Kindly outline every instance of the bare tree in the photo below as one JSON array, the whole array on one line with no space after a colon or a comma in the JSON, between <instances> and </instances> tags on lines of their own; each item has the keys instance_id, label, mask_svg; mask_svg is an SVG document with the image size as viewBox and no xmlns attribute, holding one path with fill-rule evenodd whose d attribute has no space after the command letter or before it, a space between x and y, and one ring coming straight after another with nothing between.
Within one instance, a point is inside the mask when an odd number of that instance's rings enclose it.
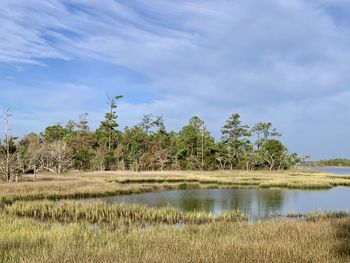
<instances>
[{"instance_id":1,"label":"bare tree","mask_svg":"<svg viewBox=\"0 0 350 263\"><path fill-rule=\"evenodd\" d=\"M205 170L204 169L204 159L205 155L204 151L205 137L205 125L203 120L202 124L201 135L201 171Z\"/></svg>"},{"instance_id":2,"label":"bare tree","mask_svg":"<svg viewBox=\"0 0 350 263\"><path fill-rule=\"evenodd\" d=\"M276 163L276 159L275 157L276 153L271 153L267 151L266 151L264 152L263 153L263 159L268 163L269 169L270 171L274 169Z\"/></svg>"},{"instance_id":3,"label":"bare tree","mask_svg":"<svg viewBox=\"0 0 350 263\"><path fill-rule=\"evenodd\" d=\"M8 182L9 181L10 181L11 176L10 167L10 158L11 160L10 151L10 143L9 139L10 137L9 132L10 130L9 125L9 121L12 116L12 114L10 114L9 109L5 109L7 110L2 115L5 121L5 156L6 161L5 162L5 176Z\"/></svg>"},{"instance_id":4,"label":"bare tree","mask_svg":"<svg viewBox=\"0 0 350 263\"><path fill-rule=\"evenodd\" d=\"M61 174L65 172L73 165L73 161L72 154L69 150L66 143L63 141L58 141L51 143L44 143L41 148L39 160L40 164L40 169L50 171L54 173Z\"/></svg>"},{"instance_id":5,"label":"bare tree","mask_svg":"<svg viewBox=\"0 0 350 263\"><path fill-rule=\"evenodd\" d=\"M106 145L101 145L96 149L96 153L94 159L94 164L96 168L98 168L99 171L105 171L106 167L105 168L106 156L107 150L105 146Z\"/></svg>"},{"instance_id":6,"label":"bare tree","mask_svg":"<svg viewBox=\"0 0 350 263\"><path fill-rule=\"evenodd\" d=\"M221 154L219 153L215 153L215 158L219 164L220 166L218 167L222 170L224 170L226 166L227 162L227 158Z\"/></svg>"},{"instance_id":7,"label":"bare tree","mask_svg":"<svg viewBox=\"0 0 350 263\"><path fill-rule=\"evenodd\" d=\"M41 149L42 149L39 137L37 135L33 134L27 136L27 152L28 164L29 168L33 170L34 176L34 181L36 181L36 177L39 169L40 169L40 162L39 162L41 154Z\"/></svg>"},{"instance_id":8,"label":"bare tree","mask_svg":"<svg viewBox=\"0 0 350 263\"><path fill-rule=\"evenodd\" d=\"M2 148L0 159L0 173L3 174L4 179L9 182L12 180L18 182L19 178L23 171L21 171L19 162L20 162L18 157L16 148L14 144L14 140L10 134L10 119L12 116L8 108L6 111L1 114L1 118L3 118L5 123L4 133L5 133L4 145Z\"/></svg>"},{"instance_id":9,"label":"bare tree","mask_svg":"<svg viewBox=\"0 0 350 263\"><path fill-rule=\"evenodd\" d=\"M163 171L166 164L168 163L170 155L168 151L168 150L158 146L154 146L152 149L152 153L154 162L158 165L161 171Z\"/></svg>"}]
</instances>

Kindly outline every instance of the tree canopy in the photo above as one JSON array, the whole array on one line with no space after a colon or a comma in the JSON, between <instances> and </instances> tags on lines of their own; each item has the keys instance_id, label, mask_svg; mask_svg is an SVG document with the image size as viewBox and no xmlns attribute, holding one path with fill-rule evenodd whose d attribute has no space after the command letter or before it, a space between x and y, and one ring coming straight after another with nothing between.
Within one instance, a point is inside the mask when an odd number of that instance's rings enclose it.
<instances>
[{"instance_id":1,"label":"tree canopy","mask_svg":"<svg viewBox=\"0 0 350 263\"><path fill-rule=\"evenodd\" d=\"M122 130L118 129L119 125L117 119L118 102L123 96L108 96L107 111L97 130L91 132L88 120L88 113L81 114L76 122L71 120L64 125L59 123L46 128L40 133L31 133L21 138L13 138L8 133L0 145L0 171L5 179L10 173L19 174L29 172L36 173L43 170L60 173L70 170L131 170L135 171L148 170L176 170L180 169L203 170L228 169L266 169L270 170L285 169L299 164L306 159L294 153L289 155L287 148L278 138L282 135L273 127L271 122L255 124L252 128L242 122L238 113L230 115L221 130L222 136L221 140L216 140L206 128L205 121L196 116L191 117L188 123L177 132L167 130L162 116L144 115L141 122L132 127L126 127Z\"/></svg>"}]
</instances>

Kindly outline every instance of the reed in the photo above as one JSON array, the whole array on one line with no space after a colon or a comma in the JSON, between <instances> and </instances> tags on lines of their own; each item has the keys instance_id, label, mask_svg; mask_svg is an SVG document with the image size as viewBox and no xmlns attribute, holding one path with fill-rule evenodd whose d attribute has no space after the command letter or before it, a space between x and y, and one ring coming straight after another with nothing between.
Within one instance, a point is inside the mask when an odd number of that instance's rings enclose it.
<instances>
[{"instance_id":1,"label":"reed","mask_svg":"<svg viewBox=\"0 0 350 263\"><path fill-rule=\"evenodd\" d=\"M171 178L167 177L163 178L157 177L153 177L155 178L124 178L111 180L108 182L115 182L123 184L136 183L171 183L190 182L196 182L207 183L207 181L206 180L202 180L195 178L175 178L177 177ZM218 181L214 180L209 181L209 183L213 183L212 182L216 183Z\"/></svg>"},{"instance_id":2,"label":"reed","mask_svg":"<svg viewBox=\"0 0 350 263\"><path fill-rule=\"evenodd\" d=\"M325 211L323 212L319 211L308 213L291 212L287 213L286 217L288 218L297 219L301 219L306 221L310 221L314 222L322 220L337 219L349 218L350 220L350 213L347 211L339 210L341 211Z\"/></svg>"},{"instance_id":3,"label":"reed","mask_svg":"<svg viewBox=\"0 0 350 263\"><path fill-rule=\"evenodd\" d=\"M148 172L144 173L116 172L69 174L63 176L39 175L37 181L33 182L25 177L23 182L15 184L0 182L0 199L5 198L12 201L28 201L48 199L48 200L77 199L100 197L123 194L129 194L174 189L213 188L274 188L315 189L328 189L337 186L350 186L350 180L342 177L331 176L325 173L305 172L300 171L296 172L292 171L278 172L254 171L249 172L245 171L229 171L195 172L184 171L172 172Z\"/></svg>"},{"instance_id":4,"label":"reed","mask_svg":"<svg viewBox=\"0 0 350 263\"><path fill-rule=\"evenodd\" d=\"M350 220L350 213L347 211L327 211L325 212L314 212L304 215L305 220L308 221L313 221L313 222L321 220L336 219L349 218Z\"/></svg>"},{"instance_id":5,"label":"reed","mask_svg":"<svg viewBox=\"0 0 350 263\"><path fill-rule=\"evenodd\" d=\"M344 186L349 187L350 185L350 180L342 180L344 181L333 182L329 183L332 184L334 186Z\"/></svg>"},{"instance_id":6,"label":"reed","mask_svg":"<svg viewBox=\"0 0 350 263\"><path fill-rule=\"evenodd\" d=\"M170 227L162 224L146 227L129 226L116 228L98 227L83 222L66 224L58 223L44 223L28 218L19 218L8 215L0 215L0 262L12 263L23 262L29 263L60 262L118 262L195 262L258 262L267 263L292 262L344 263L350 261L350 223L348 219L330 220L322 220L315 222L310 222L293 220L271 221L264 221L255 223L241 222L214 222L204 225L186 225L182 227Z\"/></svg>"},{"instance_id":7,"label":"reed","mask_svg":"<svg viewBox=\"0 0 350 263\"><path fill-rule=\"evenodd\" d=\"M13 200L11 198L5 197L0 197L0 210L4 209L6 205L7 206L13 204Z\"/></svg>"},{"instance_id":8,"label":"reed","mask_svg":"<svg viewBox=\"0 0 350 263\"><path fill-rule=\"evenodd\" d=\"M210 214L201 212L180 212L175 209L170 207L157 208L149 208L145 205L131 204L116 204L112 205L104 203L91 203L69 202L38 201L36 202L17 202L4 208L5 213L21 217L29 217L45 221L50 220L64 223L81 222L81 221L93 224L105 224L114 227L121 224L185 224L199 224L210 223L216 221L221 221L230 222L247 220L247 216L243 213L239 211L233 211L225 213L217 218Z\"/></svg>"},{"instance_id":9,"label":"reed","mask_svg":"<svg viewBox=\"0 0 350 263\"><path fill-rule=\"evenodd\" d=\"M218 222L219 221L228 222L232 222L247 221L249 218L250 217L246 214L238 210L233 210L231 211L227 211L221 214L216 218Z\"/></svg>"},{"instance_id":10,"label":"reed","mask_svg":"<svg viewBox=\"0 0 350 263\"><path fill-rule=\"evenodd\" d=\"M262 183L258 186L261 188L279 188L298 189L314 190L321 189L329 189L333 188L333 185L327 182L269 182L265 183Z\"/></svg>"},{"instance_id":11,"label":"reed","mask_svg":"<svg viewBox=\"0 0 350 263\"><path fill-rule=\"evenodd\" d=\"M350 186L349 178L331 176L327 174L308 171L281 171L277 172L257 171L174 172L143 172L142 173L116 172L69 174L63 176L39 175L36 183L25 177L23 182L16 184L0 182L0 262L187 262L350 262L350 214L345 211L306 214L294 213L287 214L287 220L277 217L270 220L247 222L249 216L239 211L229 211L217 217L207 213L197 212L180 212L171 207L151 208L141 205L109 205L105 203L94 203L54 200L91 198L122 194L128 194L175 189L206 188L246 188L255 187L268 188L277 187L307 189L326 189L337 186Z\"/></svg>"},{"instance_id":12,"label":"reed","mask_svg":"<svg viewBox=\"0 0 350 263\"><path fill-rule=\"evenodd\" d=\"M338 179L342 179L348 181L350 181L350 176L348 175L349 176L335 175L329 175L328 178L330 178L335 179L333 178Z\"/></svg>"}]
</instances>

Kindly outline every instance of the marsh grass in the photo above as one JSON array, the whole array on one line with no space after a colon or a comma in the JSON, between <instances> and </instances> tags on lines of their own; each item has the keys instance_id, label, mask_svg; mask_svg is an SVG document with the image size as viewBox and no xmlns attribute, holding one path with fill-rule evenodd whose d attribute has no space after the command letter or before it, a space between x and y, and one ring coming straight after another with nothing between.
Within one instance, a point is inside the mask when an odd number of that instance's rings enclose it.
<instances>
[{"instance_id":1,"label":"marsh grass","mask_svg":"<svg viewBox=\"0 0 350 263\"><path fill-rule=\"evenodd\" d=\"M5 207L13 204L13 200L5 197L1 197L0 200L0 213L4 208L5 210Z\"/></svg>"},{"instance_id":2,"label":"marsh grass","mask_svg":"<svg viewBox=\"0 0 350 263\"><path fill-rule=\"evenodd\" d=\"M247 220L249 218L243 212L235 211L227 212L215 218L212 214L201 212L180 212L175 209L170 207L156 208L150 208L144 205L134 204L121 204L91 203L69 202L38 201L36 202L17 202L9 206L5 207L3 211L8 214L23 217L30 217L41 220L50 220L64 223L79 222L86 222L92 224L104 224L115 227L121 224L204 224L216 221L234 222Z\"/></svg>"},{"instance_id":3,"label":"marsh grass","mask_svg":"<svg viewBox=\"0 0 350 263\"><path fill-rule=\"evenodd\" d=\"M279 188L298 189L314 190L321 189L329 189L333 188L333 185L327 182L269 182L265 183L262 183L258 186L261 188Z\"/></svg>"},{"instance_id":4,"label":"marsh grass","mask_svg":"<svg viewBox=\"0 0 350 263\"><path fill-rule=\"evenodd\" d=\"M350 261L349 251L350 237L350 220L323 220L315 222L310 222L290 220L276 221L266 221L254 223L242 222L215 222L204 225L186 225L180 228L160 224L145 228L133 226L129 227L110 228L106 227L95 228L85 222L64 224L58 223L42 223L32 219L15 217L8 215L0 215L0 262L33 262L37 263L48 262L155 262L258 262L266 263L289 262L345 263Z\"/></svg>"},{"instance_id":5,"label":"marsh grass","mask_svg":"<svg viewBox=\"0 0 350 263\"><path fill-rule=\"evenodd\" d=\"M350 180L342 177L330 176L330 174L296 170L298 171L282 171L278 172L256 171L216 171L206 172L188 171L144 172L140 173L134 172L114 172L72 173L60 176L55 176L48 174L39 175L36 182L31 181L30 178L24 177L24 181L19 183L10 183L0 182L0 208L3 200L8 200L5 202L43 200L79 199L109 196L123 194L130 194L174 189L215 188L277 188L309 189L313 190L322 189L328 189L337 186L350 186Z\"/></svg>"},{"instance_id":6,"label":"marsh grass","mask_svg":"<svg viewBox=\"0 0 350 263\"><path fill-rule=\"evenodd\" d=\"M343 179L349 181L350 181L350 175L346 176L338 175L329 175L328 178L334 178Z\"/></svg>"},{"instance_id":7,"label":"marsh grass","mask_svg":"<svg viewBox=\"0 0 350 263\"><path fill-rule=\"evenodd\" d=\"M203 188L248 188L253 187L272 188L276 187L306 189L326 189L336 186L350 186L350 179L328 175L330 174L298 171L273 172L220 171L212 172L152 172L142 173L116 172L73 174L61 176L39 175L36 183L25 177L23 182L16 184L0 183L0 262L158 262L331 262L350 262L350 224L349 213L345 211L307 214L291 213L287 215L288 219L278 219L253 222L247 222L247 216L239 211L229 211L217 216L201 212L181 212L169 207L157 209L139 205L122 204L110 205L103 203L88 203L69 201L32 201L44 199L58 200L71 198L75 199L176 189Z\"/></svg>"},{"instance_id":8,"label":"marsh grass","mask_svg":"<svg viewBox=\"0 0 350 263\"><path fill-rule=\"evenodd\" d=\"M337 219L348 218L350 221L350 213L347 211L327 211L323 212L314 212L304 215L305 220L308 221L313 221L313 222L321 220L330 219Z\"/></svg>"},{"instance_id":9,"label":"marsh grass","mask_svg":"<svg viewBox=\"0 0 350 263\"><path fill-rule=\"evenodd\" d=\"M286 216L287 218L300 219L307 221L311 221L315 222L320 220L339 219L348 218L350 221L350 212L342 210L338 211L322 211L324 212L319 211L307 213L303 214L304 213L294 212L288 212Z\"/></svg>"}]
</instances>

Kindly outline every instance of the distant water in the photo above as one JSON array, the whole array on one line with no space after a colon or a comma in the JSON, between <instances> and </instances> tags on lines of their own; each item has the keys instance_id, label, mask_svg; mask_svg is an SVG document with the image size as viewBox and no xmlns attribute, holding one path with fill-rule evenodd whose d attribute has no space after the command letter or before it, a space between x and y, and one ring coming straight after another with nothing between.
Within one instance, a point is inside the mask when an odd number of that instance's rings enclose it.
<instances>
[{"instance_id":1,"label":"distant water","mask_svg":"<svg viewBox=\"0 0 350 263\"><path fill-rule=\"evenodd\" d=\"M320 171L321 171L334 174L337 175L349 175L350 177L350 167L309 167L305 169Z\"/></svg>"}]
</instances>

